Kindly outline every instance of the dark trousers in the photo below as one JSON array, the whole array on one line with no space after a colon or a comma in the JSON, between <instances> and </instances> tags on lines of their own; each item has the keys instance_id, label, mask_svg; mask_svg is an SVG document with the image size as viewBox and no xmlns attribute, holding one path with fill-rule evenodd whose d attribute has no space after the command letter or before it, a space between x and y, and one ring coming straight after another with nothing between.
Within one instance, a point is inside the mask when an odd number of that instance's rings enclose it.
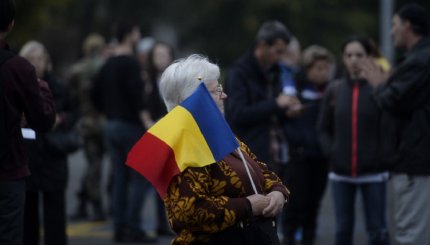
<instances>
[{"instance_id":1,"label":"dark trousers","mask_svg":"<svg viewBox=\"0 0 430 245\"><path fill-rule=\"evenodd\" d=\"M141 209L143 205L146 191L149 186L149 182L136 171L132 169L125 164L128 152L144 133L144 129L139 125L120 120L108 120L105 126L105 131L113 168L112 199L113 215L113 219L115 234L120 234L121 230L128 229L140 230L141 224Z\"/></svg>"},{"instance_id":2,"label":"dark trousers","mask_svg":"<svg viewBox=\"0 0 430 245\"><path fill-rule=\"evenodd\" d=\"M10 181L0 181L0 244L9 245L18 245L22 244L23 230L23 219L25 196L25 181L23 178L22 180Z\"/></svg>"},{"instance_id":3,"label":"dark trousers","mask_svg":"<svg viewBox=\"0 0 430 245\"><path fill-rule=\"evenodd\" d=\"M40 245L40 223L39 204L42 204L43 218L44 242L45 245L63 245L67 244L66 227L65 200L63 189L58 191L32 192L27 192L26 195L24 222L24 245ZM43 198L40 202L39 196Z\"/></svg>"},{"instance_id":4,"label":"dark trousers","mask_svg":"<svg viewBox=\"0 0 430 245\"><path fill-rule=\"evenodd\" d=\"M358 190L361 190L364 212L367 232L369 236L368 245L386 245L390 244L386 221L386 182L380 182L356 184L339 181L331 181L332 191L336 217L336 245L348 245L353 244L353 233L355 221L355 206L356 194Z\"/></svg>"},{"instance_id":5,"label":"dark trousers","mask_svg":"<svg viewBox=\"0 0 430 245\"><path fill-rule=\"evenodd\" d=\"M319 158L301 157L299 158L292 158L290 163L286 166L285 180L285 184L291 192L290 199L286 206L284 214L284 235L286 240L291 240L291 244L294 244L294 234L299 227L302 227L303 231L303 244L313 244L316 233L318 213L321 200L323 196L327 182L327 162L325 158Z\"/></svg>"}]
</instances>

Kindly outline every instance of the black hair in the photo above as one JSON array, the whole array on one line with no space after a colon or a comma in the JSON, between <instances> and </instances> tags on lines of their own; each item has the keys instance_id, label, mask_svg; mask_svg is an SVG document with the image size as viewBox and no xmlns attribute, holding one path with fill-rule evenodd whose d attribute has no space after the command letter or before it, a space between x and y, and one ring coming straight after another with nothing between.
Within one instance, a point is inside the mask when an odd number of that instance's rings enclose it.
<instances>
[{"instance_id":1,"label":"black hair","mask_svg":"<svg viewBox=\"0 0 430 245\"><path fill-rule=\"evenodd\" d=\"M281 39L287 43L288 44L289 43L291 39L291 35L289 31L285 25L278 21L268 21L264 23L263 23L259 30L257 34L256 39L257 42L262 41L266 42L269 45L273 45L274 43L277 39Z\"/></svg>"},{"instance_id":2,"label":"black hair","mask_svg":"<svg viewBox=\"0 0 430 245\"><path fill-rule=\"evenodd\" d=\"M154 58L154 53L157 46L164 46L168 48L169 55L171 56L173 62L175 58L175 55L173 46L165 42L161 41L156 41L153 45L148 54L147 65L148 73L148 77L152 83L157 81L157 77L159 72L155 66L155 64L153 60Z\"/></svg>"},{"instance_id":3,"label":"black hair","mask_svg":"<svg viewBox=\"0 0 430 245\"><path fill-rule=\"evenodd\" d=\"M14 0L0 0L0 32L6 32L8 28L11 23L15 18L15 9L16 9Z\"/></svg>"},{"instance_id":4,"label":"black hair","mask_svg":"<svg viewBox=\"0 0 430 245\"><path fill-rule=\"evenodd\" d=\"M372 55L372 45L370 39L364 36L351 36L346 39L345 40L342 45L341 48L343 54L347 45L354 42L358 42L364 49L367 55Z\"/></svg>"},{"instance_id":5,"label":"black hair","mask_svg":"<svg viewBox=\"0 0 430 245\"><path fill-rule=\"evenodd\" d=\"M133 29L137 26L128 21L123 20L118 23L117 24L115 30L115 36L119 44L120 43L133 31Z\"/></svg>"},{"instance_id":6,"label":"black hair","mask_svg":"<svg viewBox=\"0 0 430 245\"><path fill-rule=\"evenodd\" d=\"M429 17L429 13L426 9L419 5L415 3L409 3L404 5L398 10L396 14L404 21L408 21L411 23L412 29L415 34L425 36L429 35L429 28L430 24Z\"/></svg>"}]
</instances>

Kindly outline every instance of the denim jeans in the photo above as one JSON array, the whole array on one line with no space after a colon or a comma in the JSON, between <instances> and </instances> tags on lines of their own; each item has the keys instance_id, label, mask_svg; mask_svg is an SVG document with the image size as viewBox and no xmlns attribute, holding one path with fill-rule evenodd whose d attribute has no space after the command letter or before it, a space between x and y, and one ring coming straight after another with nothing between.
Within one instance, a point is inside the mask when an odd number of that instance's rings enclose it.
<instances>
[{"instance_id":1,"label":"denim jeans","mask_svg":"<svg viewBox=\"0 0 430 245\"><path fill-rule=\"evenodd\" d=\"M359 184L340 181L331 181L334 203L336 219L336 230L335 245L348 245L353 244L353 232L355 220L355 200L357 189L361 190L367 232L369 237L368 244L373 245L386 245L390 244L386 221L386 182L361 183Z\"/></svg>"},{"instance_id":2,"label":"denim jeans","mask_svg":"<svg viewBox=\"0 0 430 245\"><path fill-rule=\"evenodd\" d=\"M108 120L105 126L105 131L113 168L112 194L111 198L113 215L114 229L118 231L129 228L134 229L140 229L141 225L141 210L144 200L145 193L149 185L146 179L137 172L125 165L125 163L128 153L132 147L140 138L144 134L144 129L141 125L119 120Z\"/></svg>"}]
</instances>

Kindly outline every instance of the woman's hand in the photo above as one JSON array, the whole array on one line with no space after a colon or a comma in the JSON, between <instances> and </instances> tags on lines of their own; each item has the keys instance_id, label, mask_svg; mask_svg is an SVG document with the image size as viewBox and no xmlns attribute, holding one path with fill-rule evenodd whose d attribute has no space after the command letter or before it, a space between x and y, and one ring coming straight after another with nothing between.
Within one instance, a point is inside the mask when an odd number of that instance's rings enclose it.
<instances>
[{"instance_id":1,"label":"woman's hand","mask_svg":"<svg viewBox=\"0 0 430 245\"><path fill-rule=\"evenodd\" d=\"M297 97L288 95L281 93L281 95L280 93L276 99L276 102L279 107L284 109L288 109L288 108L298 104L300 104L300 102L298 98Z\"/></svg>"},{"instance_id":2,"label":"woman's hand","mask_svg":"<svg viewBox=\"0 0 430 245\"><path fill-rule=\"evenodd\" d=\"M282 210L283 206L285 202L285 198L283 194L281 192L277 191L273 191L265 196L270 198L270 202L269 202L268 206L263 209L262 214L266 217L273 217L280 213Z\"/></svg>"},{"instance_id":3,"label":"woman's hand","mask_svg":"<svg viewBox=\"0 0 430 245\"><path fill-rule=\"evenodd\" d=\"M270 197L259 194L255 194L253 195L245 197L250 201L252 209L253 214L254 216L258 216L263 214L263 209L264 209L269 205L271 197L270 199Z\"/></svg>"}]
</instances>

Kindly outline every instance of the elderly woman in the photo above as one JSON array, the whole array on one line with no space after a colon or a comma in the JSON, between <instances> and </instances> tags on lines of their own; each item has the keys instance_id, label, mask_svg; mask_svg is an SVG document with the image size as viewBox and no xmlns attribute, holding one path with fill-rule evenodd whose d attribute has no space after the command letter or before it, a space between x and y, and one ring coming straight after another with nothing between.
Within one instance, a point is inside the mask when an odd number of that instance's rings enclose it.
<instances>
[{"instance_id":1,"label":"elderly woman","mask_svg":"<svg viewBox=\"0 0 430 245\"><path fill-rule=\"evenodd\" d=\"M205 167L188 168L172 179L167 194L164 200L170 225L177 235L171 244L214 244L225 243L248 244L243 234L242 224L246 224L251 216L274 218L282 209L289 192L274 173L268 170L266 165L258 161L256 157L245 144L241 143L240 148L248 163L253 180L260 194L254 194L243 163L236 152L230 154L220 161ZM192 55L187 58L179 60L169 66L161 76L160 85L160 90L168 111L172 109L192 94L201 82L205 84L222 113L224 111L223 102L227 97L218 81L220 74L219 67L200 55Z\"/></svg>"}]
</instances>

